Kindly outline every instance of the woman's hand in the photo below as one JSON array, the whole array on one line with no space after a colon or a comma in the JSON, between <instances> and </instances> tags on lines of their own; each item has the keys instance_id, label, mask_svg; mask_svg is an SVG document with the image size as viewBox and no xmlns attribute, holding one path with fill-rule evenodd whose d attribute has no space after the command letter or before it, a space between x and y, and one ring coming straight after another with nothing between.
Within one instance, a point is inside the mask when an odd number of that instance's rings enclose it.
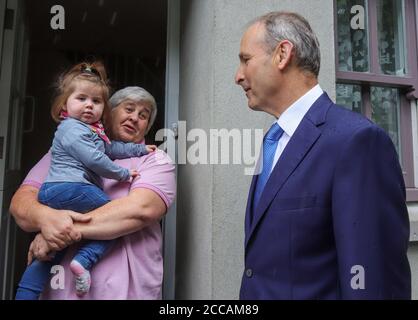
<instances>
[{"instance_id":1,"label":"woman's hand","mask_svg":"<svg viewBox=\"0 0 418 320\"><path fill-rule=\"evenodd\" d=\"M62 250L73 243L81 240L81 233L75 229L73 223L76 222L88 222L92 219L90 216L82 214L67 210L53 210L57 212L50 213L44 216L41 227L41 231L43 238L47 243L50 249L56 251Z\"/></svg>"},{"instance_id":2,"label":"woman's hand","mask_svg":"<svg viewBox=\"0 0 418 320\"><path fill-rule=\"evenodd\" d=\"M41 261L47 261L51 260L54 256L54 254L51 250L51 249L41 233L38 233L30 245L28 253L27 261L27 265L30 265L34 258L35 258Z\"/></svg>"}]
</instances>

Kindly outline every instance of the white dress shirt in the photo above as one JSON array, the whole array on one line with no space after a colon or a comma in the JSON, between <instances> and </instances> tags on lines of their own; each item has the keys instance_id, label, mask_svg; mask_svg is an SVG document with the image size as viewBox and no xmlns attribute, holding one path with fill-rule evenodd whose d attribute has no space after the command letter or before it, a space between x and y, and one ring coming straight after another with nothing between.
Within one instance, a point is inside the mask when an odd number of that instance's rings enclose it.
<instances>
[{"instance_id":1,"label":"white dress shirt","mask_svg":"<svg viewBox=\"0 0 418 320\"><path fill-rule=\"evenodd\" d=\"M323 94L323 90L321 88L319 84L310 90L304 95L295 102L281 115L277 121L278 125L284 130L284 132L280 139L279 139L273 162L272 169L273 170L285 148L305 115L317 99Z\"/></svg>"}]
</instances>

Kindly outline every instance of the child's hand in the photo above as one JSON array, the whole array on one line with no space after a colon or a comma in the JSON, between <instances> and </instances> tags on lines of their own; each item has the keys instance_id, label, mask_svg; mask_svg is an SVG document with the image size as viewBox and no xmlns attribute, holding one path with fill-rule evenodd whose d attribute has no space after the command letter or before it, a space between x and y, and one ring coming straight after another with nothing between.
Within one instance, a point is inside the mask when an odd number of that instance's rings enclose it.
<instances>
[{"instance_id":1,"label":"child's hand","mask_svg":"<svg viewBox=\"0 0 418 320\"><path fill-rule=\"evenodd\" d=\"M140 175L138 171L134 169L131 169L130 172L130 176L133 178L139 177Z\"/></svg>"},{"instance_id":2,"label":"child's hand","mask_svg":"<svg viewBox=\"0 0 418 320\"><path fill-rule=\"evenodd\" d=\"M148 153L154 152L157 148L157 146L155 145L146 145L146 149Z\"/></svg>"}]
</instances>

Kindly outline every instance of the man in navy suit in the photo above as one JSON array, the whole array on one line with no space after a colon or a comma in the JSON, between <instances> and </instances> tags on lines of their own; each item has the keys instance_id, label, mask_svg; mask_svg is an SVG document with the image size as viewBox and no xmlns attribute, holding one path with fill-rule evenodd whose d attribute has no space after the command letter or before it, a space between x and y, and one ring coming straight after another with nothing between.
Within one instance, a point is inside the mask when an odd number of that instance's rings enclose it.
<instances>
[{"instance_id":1,"label":"man in navy suit","mask_svg":"<svg viewBox=\"0 0 418 320\"><path fill-rule=\"evenodd\" d=\"M248 199L245 222L245 265L240 294L241 299L411 299L411 277L407 254L409 235L409 220L405 200L405 187L397 153L390 138L384 131L362 116L335 105L323 91L317 81L320 65L319 43L308 22L298 14L286 12L274 12L258 18L252 22L241 40L240 64L235 81L245 90L250 109L267 112L277 119L264 138L260 174L253 177Z\"/></svg>"}]
</instances>

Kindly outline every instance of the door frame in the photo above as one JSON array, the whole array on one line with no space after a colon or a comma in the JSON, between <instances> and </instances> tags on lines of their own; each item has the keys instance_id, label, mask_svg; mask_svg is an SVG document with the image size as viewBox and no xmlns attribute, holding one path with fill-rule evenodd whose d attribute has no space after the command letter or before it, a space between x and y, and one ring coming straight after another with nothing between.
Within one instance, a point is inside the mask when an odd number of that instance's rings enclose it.
<instances>
[{"instance_id":1,"label":"door frame","mask_svg":"<svg viewBox=\"0 0 418 320\"><path fill-rule=\"evenodd\" d=\"M4 23L1 23L0 26L0 75L1 73L1 67L2 55L3 49L2 51L3 45L3 33ZM0 0L0 21L5 21L6 4L6 0Z\"/></svg>"},{"instance_id":2,"label":"door frame","mask_svg":"<svg viewBox=\"0 0 418 320\"><path fill-rule=\"evenodd\" d=\"M167 11L167 43L166 66L165 114L165 126L171 134L167 138L167 142L168 146L175 146L176 132L179 116L180 53L180 0L167 0L168 4ZM163 220L163 259L164 263L163 294L163 299L167 300L171 300L175 299L176 242L176 229L177 207L175 198L166 215ZM169 154L175 162L177 157L177 148L170 148L175 150L174 154ZM175 163L175 172L177 177L177 164Z\"/></svg>"},{"instance_id":3,"label":"door frame","mask_svg":"<svg viewBox=\"0 0 418 320\"><path fill-rule=\"evenodd\" d=\"M0 134L4 142L0 163L0 245L0 299L12 299L14 287L14 271L17 227L9 212L10 201L20 182L20 162L22 143L23 121L28 53L29 46L26 29L23 20L23 0L8 0L0 3L0 14L5 20L8 9L8 27L0 30L1 35L0 88L0 111L2 124Z\"/></svg>"}]
</instances>

